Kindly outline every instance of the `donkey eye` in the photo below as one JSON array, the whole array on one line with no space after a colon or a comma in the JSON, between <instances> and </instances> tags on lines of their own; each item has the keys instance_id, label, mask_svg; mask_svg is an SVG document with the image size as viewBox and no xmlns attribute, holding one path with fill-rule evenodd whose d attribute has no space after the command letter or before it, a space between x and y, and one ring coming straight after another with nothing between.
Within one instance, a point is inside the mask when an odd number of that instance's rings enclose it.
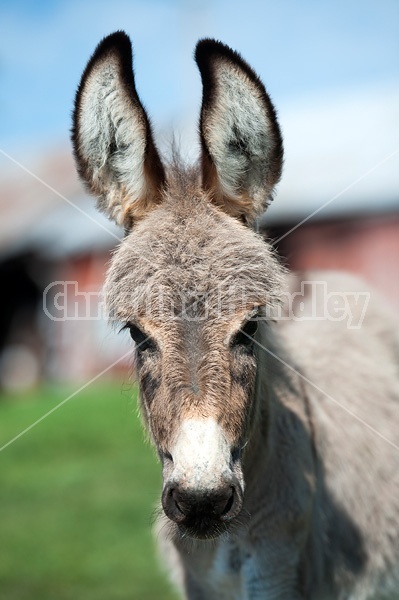
<instances>
[{"instance_id":1,"label":"donkey eye","mask_svg":"<svg viewBox=\"0 0 399 600\"><path fill-rule=\"evenodd\" d=\"M126 326L129 330L130 334L136 345L139 352L142 352L146 350L155 350L156 346L154 341L145 333L135 325L131 324L127 324Z\"/></svg>"},{"instance_id":2,"label":"donkey eye","mask_svg":"<svg viewBox=\"0 0 399 600\"><path fill-rule=\"evenodd\" d=\"M253 337L257 331L258 325L258 321L251 319L245 323L235 335L230 343L232 347L238 346L242 346L249 347L253 345Z\"/></svg>"}]
</instances>

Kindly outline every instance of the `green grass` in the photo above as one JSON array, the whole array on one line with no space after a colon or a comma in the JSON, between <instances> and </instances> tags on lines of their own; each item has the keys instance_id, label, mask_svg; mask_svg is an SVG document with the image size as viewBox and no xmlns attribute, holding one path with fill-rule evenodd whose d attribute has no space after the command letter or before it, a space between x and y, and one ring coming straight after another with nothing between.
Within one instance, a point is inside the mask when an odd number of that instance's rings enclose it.
<instances>
[{"instance_id":1,"label":"green grass","mask_svg":"<svg viewBox=\"0 0 399 600\"><path fill-rule=\"evenodd\" d=\"M107 384L88 388L69 401L0 453L0 600L170 600L176 598L159 566L151 531L153 511L160 494L160 467L157 463L152 449L146 444L136 412L136 390L122 391L120 386ZM65 398L72 390L46 389L22 398L0 398L0 447Z\"/></svg>"}]
</instances>

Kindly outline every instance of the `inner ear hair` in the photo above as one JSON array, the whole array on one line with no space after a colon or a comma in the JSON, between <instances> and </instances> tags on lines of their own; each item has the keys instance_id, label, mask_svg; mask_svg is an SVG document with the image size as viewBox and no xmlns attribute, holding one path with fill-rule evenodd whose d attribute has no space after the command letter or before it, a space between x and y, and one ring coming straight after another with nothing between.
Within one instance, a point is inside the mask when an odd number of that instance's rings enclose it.
<instances>
[{"instance_id":1,"label":"inner ear hair","mask_svg":"<svg viewBox=\"0 0 399 600\"><path fill-rule=\"evenodd\" d=\"M132 64L132 49L129 37L124 32L119 31L103 39L97 47L84 72L76 96L73 117L72 142L79 173L90 192L97 196L99 209L125 228L130 228L132 222L143 217L152 207L161 202L162 196L161 191L165 182L165 173L153 139L150 122L137 93Z\"/></svg>"},{"instance_id":2,"label":"inner ear hair","mask_svg":"<svg viewBox=\"0 0 399 600\"><path fill-rule=\"evenodd\" d=\"M208 192L212 201L218 205L229 214L250 223L265 210L271 199L273 190L281 175L283 159L283 149L282 138L274 107L260 79L239 54L223 44L214 40L204 39L197 44L195 55L202 79L203 93L200 122L202 176L203 186Z\"/></svg>"}]
</instances>

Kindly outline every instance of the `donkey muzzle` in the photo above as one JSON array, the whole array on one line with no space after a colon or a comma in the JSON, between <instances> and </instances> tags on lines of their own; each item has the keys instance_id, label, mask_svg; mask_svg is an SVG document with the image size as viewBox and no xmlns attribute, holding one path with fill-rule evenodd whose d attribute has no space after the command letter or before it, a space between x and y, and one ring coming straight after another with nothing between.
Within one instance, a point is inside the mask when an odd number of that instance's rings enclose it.
<instances>
[{"instance_id":1,"label":"donkey muzzle","mask_svg":"<svg viewBox=\"0 0 399 600\"><path fill-rule=\"evenodd\" d=\"M243 492L238 480L234 479L215 489L207 490L200 490L188 489L172 483L165 485L162 496L162 506L167 517L188 530L192 537L213 537L224 530L221 524L227 524L237 516L241 510L243 499Z\"/></svg>"},{"instance_id":2,"label":"donkey muzzle","mask_svg":"<svg viewBox=\"0 0 399 600\"><path fill-rule=\"evenodd\" d=\"M213 418L182 420L170 449L169 458L163 461L164 487L162 497L162 505L166 516L183 528L191 537L214 537L226 529L228 523L238 515L242 507L244 485L240 462L235 458L230 444L221 426Z\"/></svg>"}]
</instances>

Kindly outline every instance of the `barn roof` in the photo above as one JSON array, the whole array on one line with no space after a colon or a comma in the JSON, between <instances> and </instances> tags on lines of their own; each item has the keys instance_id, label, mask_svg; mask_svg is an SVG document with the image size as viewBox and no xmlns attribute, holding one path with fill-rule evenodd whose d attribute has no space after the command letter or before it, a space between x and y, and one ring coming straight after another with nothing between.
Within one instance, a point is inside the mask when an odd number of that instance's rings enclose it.
<instances>
[{"instance_id":1,"label":"barn roof","mask_svg":"<svg viewBox=\"0 0 399 600\"><path fill-rule=\"evenodd\" d=\"M385 85L377 88L358 89L315 98L310 98L282 107L279 113L285 144L285 164L282 180L277 189L276 200L271 206L263 221L272 225L301 220L316 211L315 219L339 218L351 215L356 216L399 210L399 85Z\"/></svg>"}]
</instances>

